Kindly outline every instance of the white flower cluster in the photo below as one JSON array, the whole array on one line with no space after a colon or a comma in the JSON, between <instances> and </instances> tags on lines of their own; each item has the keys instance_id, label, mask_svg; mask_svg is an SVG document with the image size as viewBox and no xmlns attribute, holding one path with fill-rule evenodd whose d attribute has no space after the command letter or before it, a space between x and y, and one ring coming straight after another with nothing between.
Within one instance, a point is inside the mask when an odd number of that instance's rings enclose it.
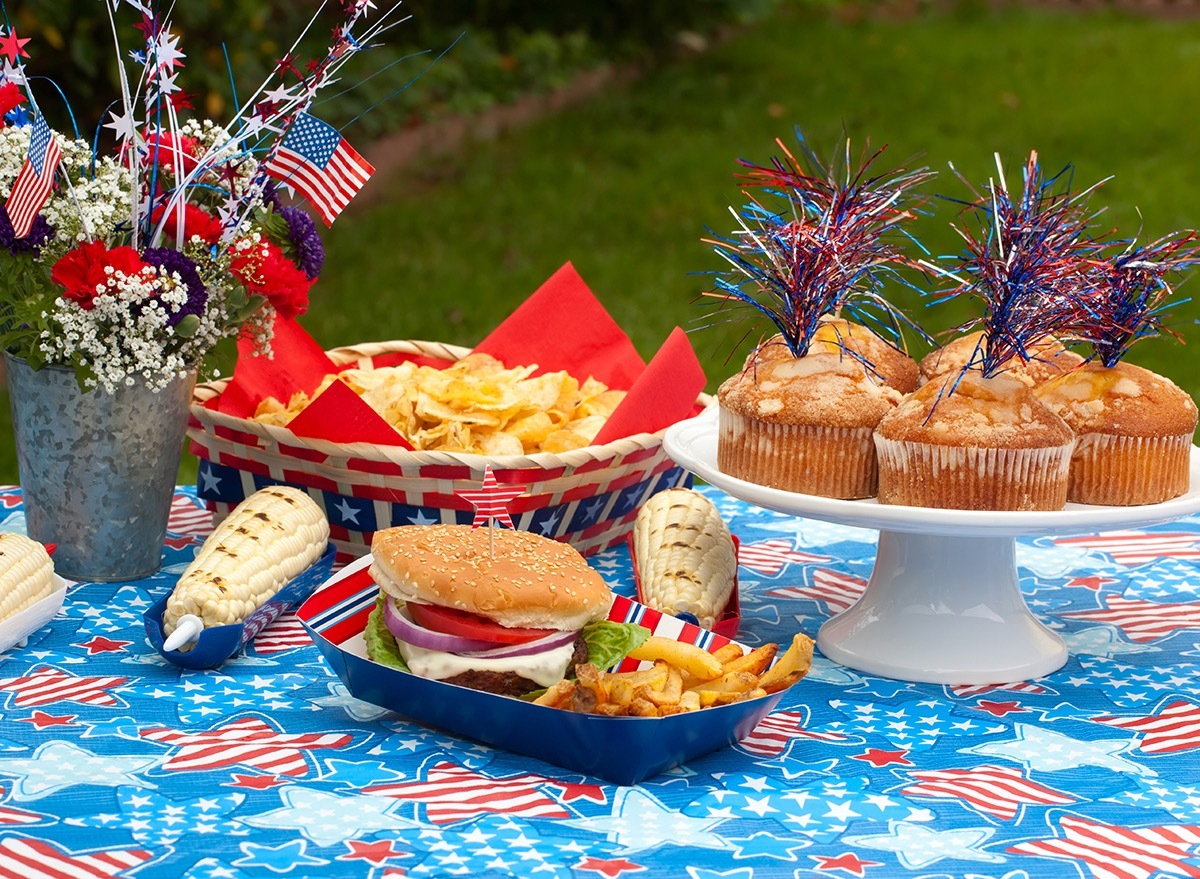
<instances>
[{"instance_id":1,"label":"white flower cluster","mask_svg":"<svg viewBox=\"0 0 1200 879\"><path fill-rule=\"evenodd\" d=\"M110 393L122 386L132 386L140 380L155 391L166 387L173 378L187 373L221 337L221 328L207 312L199 316L199 328L185 338L176 334L170 320L188 301L188 289L178 275L150 267L133 276L109 268L106 283L99 285L89 308L60 296L47 316L57 331L41 333L39 348L51 362L70 362L71 356L81 354L96 376L85 381L85 388L99 387Z\"/></svg>"},{"instance_id":2,"label":"white flower cluster","mask_svg":"<svg viewBox=\"0 0 1200 879\"><path fill-rule=\"evenodd\" d=\"M105 239L112 235L118 224L130 221L131 173L108 156L94 162L92 148L86 141L69 139L55 133L63 156L59 183L42 209L41 214L55 230L54 239L44 245L44 259L51 261L79 242L92 238ZM7 199L29 151L30 127L7 126L0 129L0 199Z\"/></svg>"}]
</instances>

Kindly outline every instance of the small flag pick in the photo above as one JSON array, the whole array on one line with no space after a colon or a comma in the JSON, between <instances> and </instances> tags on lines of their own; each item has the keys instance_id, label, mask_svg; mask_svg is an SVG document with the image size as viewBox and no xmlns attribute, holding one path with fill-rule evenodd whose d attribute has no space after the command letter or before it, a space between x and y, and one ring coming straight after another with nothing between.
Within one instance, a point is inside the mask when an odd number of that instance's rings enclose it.
<instances>
[{"instance_id":1,"label":"small flag pick","mask_svg":"<svg viewBox=\"0 0 1200 879\"><path fill-rule=\"evenodd\" d=\"M511 529L515 527L507 509L507 504L527 491L527 486L521 485L500 486L489 463L485 468L484 480L480 489L474 489L457 491L456 495L472 503L475 509L475 514L472 524L472 529L487 523L489 530L489 556L494 558L494 539L491 531L494 521L498 520L501 525Z\"/></svg>"},{"instance_id":2,"label":"small flag pick","mask_svg":"<svg viewBox=\"0 0 1200 879\"><path fill-rule=\"evenodd\" d=\"M59 146L44 118L39 115L32 126L30 150L4 206L13 229L14 237L20 239L28 235L39 212L50 196L61 155Z\"/></svg>"},{"instance_id":3,"label":"small flag pick","mask_svg":"<svg viewBox=\"0 0 1200 879\"><path fill-rule=\"evenodd\" d=\"M373 174L374 167L354 150L335 128L311 115L301 112L292 123L279 144L277 153L266 165L266 173L297 189L316 209L324 223L329 226Z\"/></svg>"}]
</instances>

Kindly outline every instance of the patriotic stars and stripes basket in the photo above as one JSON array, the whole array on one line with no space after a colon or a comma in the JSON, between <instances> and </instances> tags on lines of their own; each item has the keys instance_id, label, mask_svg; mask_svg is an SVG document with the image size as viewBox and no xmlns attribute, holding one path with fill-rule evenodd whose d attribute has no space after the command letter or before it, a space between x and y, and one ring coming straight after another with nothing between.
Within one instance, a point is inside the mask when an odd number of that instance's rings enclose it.
<instances>
[{"instance_id":1,"label":"patriotic stars and stripes basket","mask_svg":"<svg viewBox=\"0 0 1200 879\"><path fill-rule=\"evenodd\" d=\"M192 450L199 458L198 493L219 520L248 495L267 485L283 483L305 488L326 512L340 563L366 554L374 531L399 525L445 523L470 524L474 507L455 492L478 487L489 463L499 482L526 485L528 491L507 506L517 528L568 542L586 556L619 544L628 534L641 503L659 491L691 483L691 475L665 455L660 433L645 433L564 453L490 457L473 454L416 451L367 443L343 444L297 436L289 428L263 424L217 411L212 404L229 382L221 380L196 387L188 431ZM392 341L337 348L326 353L337 366L370 369L408 356L453 362L468 354L470 349L433 342ZM705 405L709 399L702 394L697 403Z\"/></svg>"}]
</instances>

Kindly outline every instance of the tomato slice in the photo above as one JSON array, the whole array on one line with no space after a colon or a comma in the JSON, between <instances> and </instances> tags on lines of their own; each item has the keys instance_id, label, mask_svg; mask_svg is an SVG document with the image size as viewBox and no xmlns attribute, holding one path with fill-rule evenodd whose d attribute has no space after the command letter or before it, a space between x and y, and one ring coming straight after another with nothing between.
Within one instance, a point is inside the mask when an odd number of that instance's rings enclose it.
<instances>
[{"instance_id":1,"label":"tomato slice","mask_svg":"<svg viewBox=\"0 0 1200 879\"><path fill-rule=\"evenodd\" d=\"M467 638L503 644L521 644L554 634L556 630L548 629L505 627L493 621L472 613L452 608L408 602L407 608L414 621L425 628L435 631Z\"/></svg>"}]
</instances>

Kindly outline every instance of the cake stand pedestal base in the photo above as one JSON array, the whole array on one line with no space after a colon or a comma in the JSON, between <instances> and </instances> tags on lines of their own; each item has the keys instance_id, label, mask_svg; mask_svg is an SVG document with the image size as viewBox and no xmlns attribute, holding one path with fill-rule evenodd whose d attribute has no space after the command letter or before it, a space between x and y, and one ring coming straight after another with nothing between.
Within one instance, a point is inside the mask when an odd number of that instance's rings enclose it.
<instances>
[{"instance_id":1,"label":"cake stand pedestal base","mask_svg":"<svg viewBox=\"0 0 1200 879\"><path fill-rule=\"evenodd\" d=\"M1015 560L1015 538L1008 536L959 536L881 530L874 569L865 592L854 606L827 621L818 632L817 647L830 660L869 674L911 681L955 685L978 685L1015 682L1040 677L1061 668L1068 656L1064 641L1034 617L1021 595Z\"/></svg>"}]
</instances>

